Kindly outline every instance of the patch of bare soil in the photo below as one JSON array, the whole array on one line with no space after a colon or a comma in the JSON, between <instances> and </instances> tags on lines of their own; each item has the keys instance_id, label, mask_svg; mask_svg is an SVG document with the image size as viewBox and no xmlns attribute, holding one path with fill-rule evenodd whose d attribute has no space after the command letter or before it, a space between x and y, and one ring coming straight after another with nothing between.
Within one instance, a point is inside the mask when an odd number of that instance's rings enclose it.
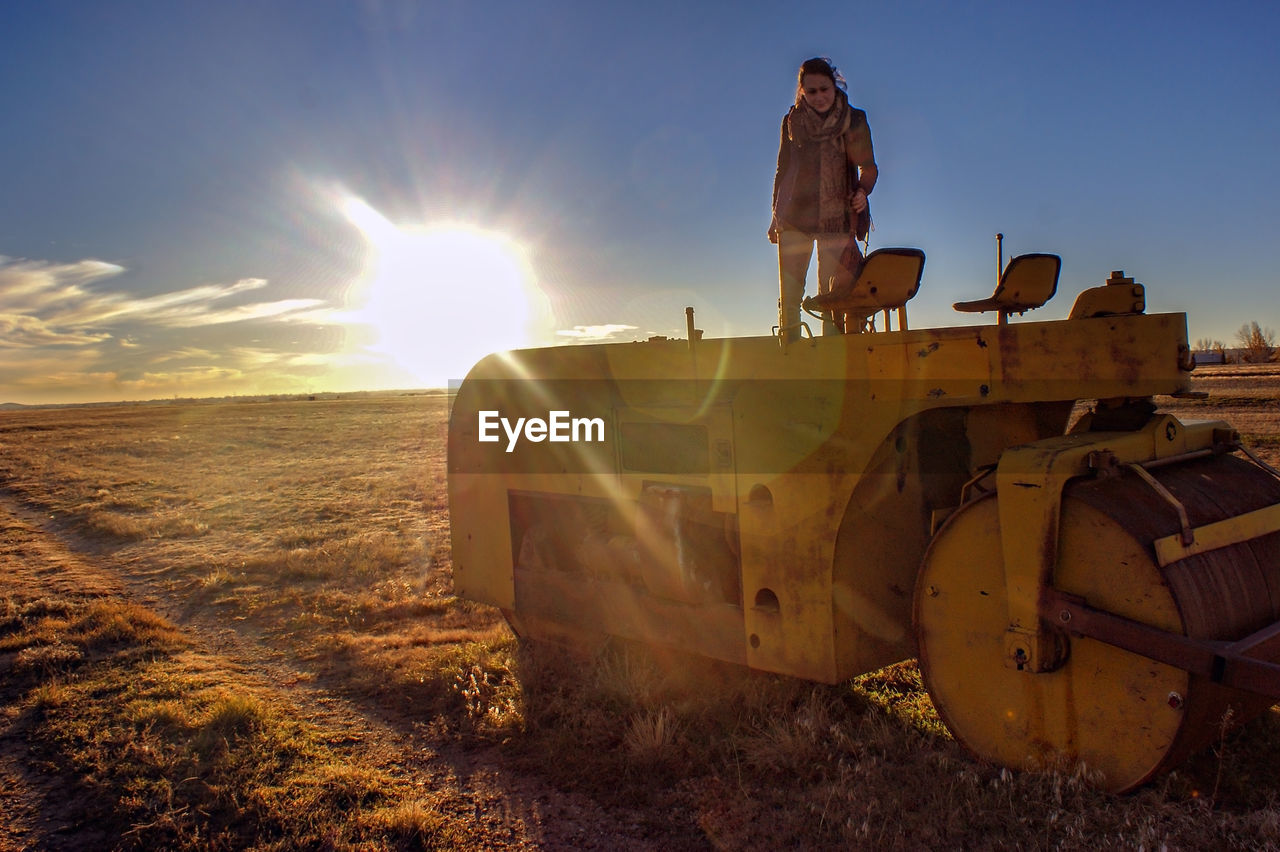
<instances>
[{"instance_id":1,"label":"patch of bare soil","mask_svg":"<svg viewBox=\"0 0 1280 852\"><path fill-rule=\"evenodd\" d=\"M270 689L301 718L325 731L330 742L349 752L353 765L382 771L419 789L434 810L452 824L474 849L578 849L703 848L707 844L693 825L675 826L665 837L652 834L669 816L614 809L607 813L590 798L557 789L538 776L522 773L496 747L461 744L448 735L440 735L409 714L351 694L289 650L266 640L263 626L250 619L224 621L210 608L191 608L167 597L159 579L132 577L116 563L112 554L6 496L0 496L0 573L6 593L25 600L54 599L121 598L153 608L178 624L191 641L194 651L236 683ZM22 732L23 715L7 704L0 728L0 850L91 848L115 844L74 821L70 787L48 774L33 770ZM11 667L14 654L0 655L0 684Z\"/></svg>"}]
</instances>

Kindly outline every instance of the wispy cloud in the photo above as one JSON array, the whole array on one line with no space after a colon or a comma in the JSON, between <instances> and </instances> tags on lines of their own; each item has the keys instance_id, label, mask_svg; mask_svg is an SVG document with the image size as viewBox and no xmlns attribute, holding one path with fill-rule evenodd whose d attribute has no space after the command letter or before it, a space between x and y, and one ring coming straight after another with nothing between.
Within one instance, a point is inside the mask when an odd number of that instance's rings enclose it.
<instances>
[{"instance_id":1,"label":"wispy cloud","mask_svg":"<svg viewBox=\"0 0 1280 852\"><path fill-rule=\"evenodd\" d=\"M64 264L35 260L15 259L0 255L0 292L11 298L25 294L55 293L65 289L77 289L96 280L117 275L125 270L119 265L92 259Z\"/></svg>"},{"instance_id":2,"label":"wispy cloud","mask_svg":"<svg viewBox=\"0 0 1280 852\"><path fill-rule=\"evenodd\" d=\"M228 283L210 283L146 296L133 295L116 284L114 290L102 290L101 283L127 272L121 265L93 259L68 263L0 257L0 394L5 387L27 393L38 388L45 397L61 389L93 396L186 393L193 395L256 391L270 382L274 388L315 379L332 353L311 351L295 332L271 332L272 327L320 326L333 321L335 305L315 298L254 299L269 287L264 278L244 278ZM257 348L235 344L235 339L271 341Z\"/></svg>"},{"instance_id":3,"label":"wispy cloud","mask_svg":"<svg viewBox=\"0 0 1280 852\"><path fill-rule=\"evenodd\" d=\"M35 317L11 314L0 314L0 348L23 349L50 346L80 346L97 344L109 339L111 335L104 333L88 333L78 330L61 329Z\"/></svg>"},{"instance_id":4,"label":"wispy cloud","mask_svg":"<svg viewBox=\"0 0 1280 852\"><path fill-rule=\"evenodd\" d=\"M158 325L175 328L186 328L267 319L289 320L305 310L311 318L317 316L316 310L325 304L324 300L314 299L292 299L263 303L257 303L210 311L205 304L186 309L166 312L150 317Z\"/></svg>"},{"instance_id":5,"label":"wispy cloud","mask_svg":"<svg viewBox=\"0 0 1280 852\"><path fill-rule=\"evenodd\" d=\"M122 266L95 260L65 264L0 257L0 301L10 316L22 316L39 324L47 333L90 328L105 332L127 323L173 328L186 328L283 317L306 311L312 315L326 303L318 299L295 299L227 305L225 300L267 287L268 281L260 278L246 278L224 284L210 284L144 297L134 297L124 293L100 293L87 288L93 282L118 275L125 271Z\"/></svg>"},{"instance_id":6,"label":"wispy cloud","mask_svg":"<svg viewBox=\"0 0 1280 852\"><path fill-rule=\"evenodd\" d=\"M265 279L249 278L223 285L206 285L144 298L131 298L118 294L96 295L75 294L77 298L55 316L58 321L76 325L97 325L131 320L164 326L180 325L194 317L211 313L212 303L243 293L259 289L268 285Z\"/></svg>"},{"instance_id":7,"label":"wispy cloud","mask_svg":"<svg viewBox=\"0 0 1280 852\"><path fill-rule=\"evenodd\" d=\"M577 325L570 329L557 330L555 335L568 338L577 343L598 343L625 336L631 336L627 333L637 330L638 326L622 324L603 324L599 325Z\"/></svg>"}]
</instances>

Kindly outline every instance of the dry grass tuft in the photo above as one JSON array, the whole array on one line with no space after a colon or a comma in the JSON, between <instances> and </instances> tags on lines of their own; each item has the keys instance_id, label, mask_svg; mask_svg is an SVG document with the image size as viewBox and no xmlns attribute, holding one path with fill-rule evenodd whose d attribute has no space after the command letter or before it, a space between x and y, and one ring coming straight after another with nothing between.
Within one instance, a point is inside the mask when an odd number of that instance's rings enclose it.
<instances>
[{"instance_id":1,"label":"dry grass tuft","mask_svg":"<svg viewBox=\"0 0 1280 852\"><path fill-rule=\"evenodd\" d=\"M425 802L415 801L373 810L362 819L362 827L371 835L385 841L389 847L399 849L429 849L438 850L475 848L474 839L464 826L460 826L457 819Z\"/></svg>"},{"instance_id":2,"label":"dry grass tuft","mask_svg":"<svg viewBox=\"0 0 1280 852\"><path fill-rule=\"evenodd\" d=\"M69 623L68 638L82 645L88 650L98 650L117 645L134 645L146 648L172 647L184 641L174 625L153 611L136 604L107 600L90 603L85 611Z\"/></svg>"},{"instance_id":3,"label":"dry grass tuft","mask_svg":"<svg viewBox=\"0 0 1280 852\"><path fill-rule=\"evenodd\" d=\"M209 755L227 751L243 739L261 734L267 727L266 711L263 704L251 696L241 695L227 695L217 699L208 709L206 718L196 724L194 734L191 741L193 750L202 755Z\"/></svg>"},{"instance_id":4,"label":"dry grass tuft","mask_svg":"<svg viewBox=\"0 0 1280 852\"><path fill-rule=\"evenodd\" d=\"M83 652L77 647L58 641L51 644L28 646L17 653L12 667L15 672L35 671L46 676L58 672L67 672L83 659Z\"/></svg>"},{"instance_id":5,"label":"dry grass tuft","mask_svg":"<svg viewBox=\"0 0 1280 852\"><path fill-rule=\"evenodd\" d=\"M127 541L148 538L152 532L152 526L147 519L123 514L95 509L87 512L85 520L85 529L92 534Z\"/></svg>"},{"instance_id":6,"label":"dry grass tuft","mask_svg":"<svg viewBox=\"0 0 1280 852\"><path fill-rule=\"evenodd\" d=\"M75 610L76 606L72 601L65 599L58 599L47 597L42 597L19 606L12 606L10 611L16 611L20 616L20 622L27 622L43 618L68 616Z\"/></svg>"},{"instance_id":7,"label":"dry grass tuft","mask_svg":"<svg viewBox=\"0 0 1280 852\"><path fill-rule=\"evenodd\" d=\"M7 618L6 630L0 631L0 651L17 651L15 665L19 670L37 668L48 670L69 668L87 656L101 653L123 646L157 650L173 648L185 643L176 627L153 611L140 606L115 599L100 599L84 602L42 598L26 604Z\"/></svg>"},{"instance_id":8,"label":"dry grass tuft","mask_svg":"<svg viewBox=\"0 0 1280 852\"><path fill-rule=\"evenodd\" d=\"M801 706L762 719L737 740L745 765L767 773L792 773L802 777L808 775L816 762L824 756L826 739L834 732L838 732L832 721L830 699L825 690L814 688Z\"/></svg>"},{"instance_id":9,"label":"dry grass tuft","mask_svg":"<svg viewBox=\"0 0 1280 852\"><path fill-rule=\"evenodd\" d=\"M657 766L672 764L680 755L678 747L681 737L681 724L669 707L661 707L654 709L647 709L633 715L623 738L623 744L627 751L632 765L642 769L651 769Z\"/></svg>"},{"instance_id":10,"label":"dry grass tuft","mask_svg":"<svg viewBox=\"0 0 1280 852\"><path fill-rule=\"evenodd\" d=\"M465 672L458 672L454 678L454 688L463 700L467 716L475 725L496 731L517 730L522 726L521 694L518 681L507 662L501 660L487 666L482 662L473 663Z\"/></svg>"}]
</instances>

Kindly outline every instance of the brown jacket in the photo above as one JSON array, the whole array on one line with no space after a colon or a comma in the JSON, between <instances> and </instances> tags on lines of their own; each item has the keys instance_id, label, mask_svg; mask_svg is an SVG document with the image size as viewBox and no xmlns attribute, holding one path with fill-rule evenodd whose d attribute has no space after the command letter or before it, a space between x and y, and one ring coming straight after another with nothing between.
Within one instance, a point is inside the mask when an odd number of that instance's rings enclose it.
<instances>
[{"instance_id":1,"label":"brown jacket","mask_svg":"<svg viewBox=\"0 0 1280 852\"><path fill-rule=\"evenodd\" d=\"M773 190L773 221L775 229L799 230L808 233L819 232L817 205L818 153L816 144L805 145L791 139L787 131L787 117L783 118L781 129L781 137ZM846 158L849 165L848 188L850 198L859 186L868 196L875 185L878 174L868 122L864 111L851 107L850 126L843 136ZM859 239L864 239L870 220L869 211L864 211L856 224ZM847 219L839 228L839 232L852 231Z\"/></svg>"}]
</instances>

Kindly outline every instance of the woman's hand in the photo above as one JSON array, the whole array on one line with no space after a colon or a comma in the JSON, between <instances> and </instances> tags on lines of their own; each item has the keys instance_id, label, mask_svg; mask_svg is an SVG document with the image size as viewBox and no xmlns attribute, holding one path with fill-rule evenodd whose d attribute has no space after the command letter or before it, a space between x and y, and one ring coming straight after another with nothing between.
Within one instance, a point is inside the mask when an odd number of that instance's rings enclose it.
<instances>
[{"instance_id":1,"label":"woman's hand","mask_svg":"<svg viewBox=\"0 0 1280 852\"><path fill-rule=\"evenodd\" d=\"M868 205L866 193L860 186L852 196L850 203L852 208L855 213L861 213L866 210Z\"/></svg>"},{"instance_id":2,"label":"woman's hand","mask_svg":"<svg viewBox=\"0 0 1280 852\"><path fill-rule=\"evenodd\" d=\"M779 237L779 231L776 220L774 220L769 227L768 232L768 238L770 243L777 244Z\"/></svg>"}]
</instances>

